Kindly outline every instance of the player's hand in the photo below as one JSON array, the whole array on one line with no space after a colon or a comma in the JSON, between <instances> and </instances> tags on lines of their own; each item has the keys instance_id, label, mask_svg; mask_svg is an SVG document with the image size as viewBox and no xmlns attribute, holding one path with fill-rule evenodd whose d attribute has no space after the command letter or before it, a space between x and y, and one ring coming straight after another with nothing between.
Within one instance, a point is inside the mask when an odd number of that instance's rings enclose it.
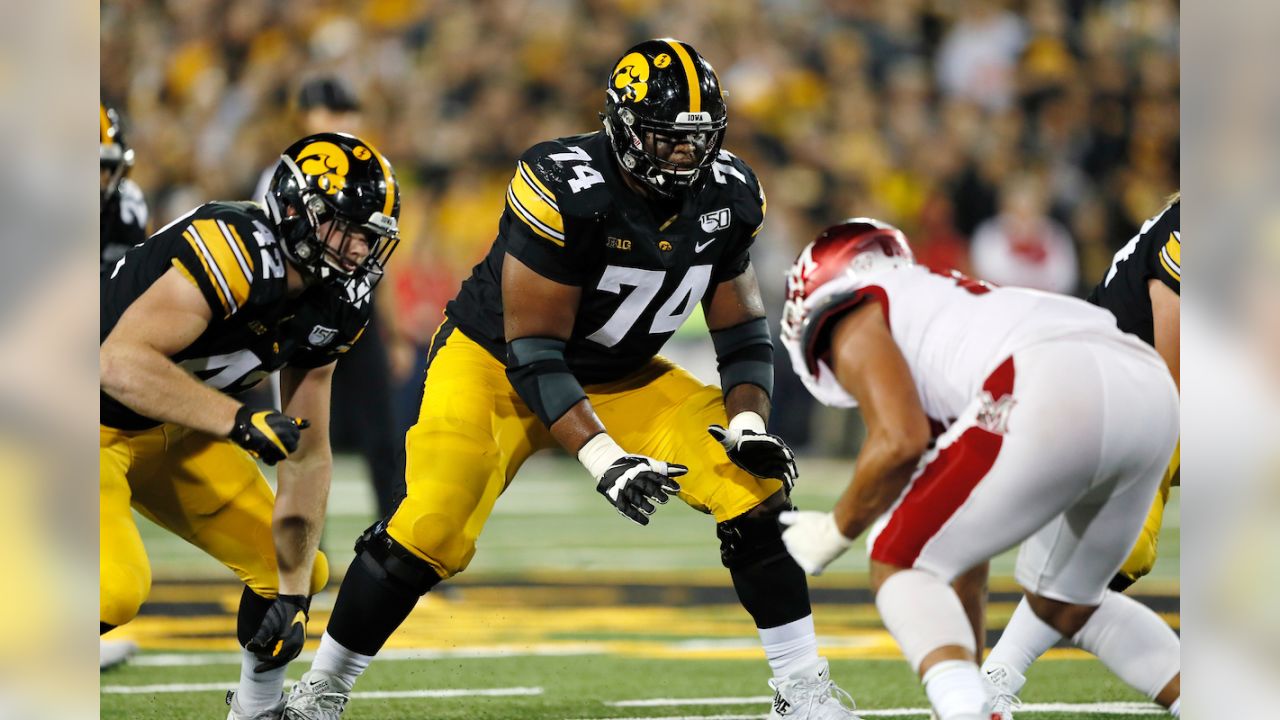
<instances>
[{"instance_id":1,"label":"player's hand","mask_svg":"<svg viewBox=\"0 0 1280 720\"><path fill-rule=\"evenodd\" d=\"M309 427L309 421L301 418L293 418L272 409L254 409L242 405L237 412L230 439L267 464L274 465L285 458L297 448L302 430Z\"/></svg>"},{"instance_id":2,"label":"player's hand","mask_svg":"<svg viewBox=\"0 0 1280 720\"><path fill-rule=\"evenodd\" d=\"M786 528L782 534L783 541L788 551L804 571L815 576L820 575L826 567L852 545L853 540L843 535L836 525L833 514L829 512L805 511L786 511L779 515L779 523Z\"/></svg>"},{"instance_id":3,"label":"player's hand","mask_svg":"<svg viewBox=\"0 0 1280 720\"><path fill-rule=\"evenodd\" d=\"M297 657L303 648L306 638L306 626L309 608L309 598L301 595L279 595L268 610L255 635L245 647L261 661L255 666L255 672L263 672L281 667Z\"/></svg>"},{"instance_id":4,"label":"player's hand","mask_svg":"<svg viewBox=\"0 0 1280 720\"><path fill-rule=\"evenodd\" d=\"M673 479L689 472L687 467L679 464L669 463L638 455L626 455L615 460L598 479L597 490L608 499L621 514L642 526L649 524L649 517L656 509L653 503L665 504L669 496L680 491L680 485Z\"/></svg>"},{"instance_id":5,"label":"player's hand","mask_svg":"<svg viewBox=\"0 0 1280 720\"><path fill-rule=\"evenodd\" d=\"M736 465L754 476L762 478L773 478L782 480L789 495L799 474L794 453L780 437L768 433L747 428L734 428L735 423L730 423L729 429L715 424L708 427L708 433L723 446L729 459Z\"/></svg>"}]
</instances>

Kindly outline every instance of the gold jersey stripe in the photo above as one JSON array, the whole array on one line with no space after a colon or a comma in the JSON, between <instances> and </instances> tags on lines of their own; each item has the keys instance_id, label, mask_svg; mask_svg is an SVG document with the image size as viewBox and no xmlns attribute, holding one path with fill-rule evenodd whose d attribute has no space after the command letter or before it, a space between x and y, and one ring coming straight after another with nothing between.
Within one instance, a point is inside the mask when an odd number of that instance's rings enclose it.
<instances>
[{"instance_id":1,"label":"gold jersey stripe","mask_svg":"<svg viewBox=\"0 0 1280 720\"><path fill-rule=\"evenodd\" d=\"M1161 263L1167 272L1180 282L1180 240L1175 234L1171 233L1168 240L1159 253Z\"/></svg>"},{"instance_id":2,"label":"gold jersey stripe","mask_svg":"<svg viewBox=\"0 0 1280 720\"><path fill-rule=\"evenodd\" d=\"M199 285L190 271L178 258L172 258L172 264L175 269L193 285L199 288Z\"/></svg>"},{"instance_id":3,"label":"gold jersey stripe","mask_svg":"<svg viewBox=\"0 0 1280 720\"><path fill-rule=\"evenodd\" d=\"M252 256L249 252L236 227L220 221L220 225L224 230L224 232L229 232L230 236L235 243L247 265L249 275L252 277L254 269L254 265Z\"/></svg>"},{"instance_id":4,"label":"gold jersey stripe","mask_svg":"<svg viewBox=\"0 0 1280 720\"><path fill-rule=\"evenodd\" d=\"M507 194L507 203L515 215L521 219L534 233L546 239L559 246L564 247L564 240L553 236L541 228L537 222L525 215L523 209L518 206L510 189Z\"/></svg>"},{"instance_id":5,"label":"gold jersey stripe","mask_svg":"<svg viewBox=\"0 0 1280 720\"><path fill-rule=\"evenodd\" d=\"M218 221L214 219L202 219L193 221L192 226L198 235L197 240L201 241L212 257L212 263L223 281L233 311L248 300L252 279L252 270L248 268L245 260L239 256L239 250L228 234L223 232Z\"/></svg>"},{"instance_id":6,"label":"gold jersey stripe","mask_svg":"<svg viewBox=\"0 0 1280 720\"><path fill-rule=\"evenodd\" d=\"M554 193L545 186L527 164L522 161L518 164L518 172L537 190L550 205L558 211Z\"/></svg>"},{"instance_id":7,"label":"gold jersey stripe","mask_svg":"<svg viewBox=\"0 0 1280 720\"><path fill-rule=\"evenodd\" d=\"M537 181L524 163L520 163L509 187L508 202L515 214L538 234L563 246L564 236L564 224L553 195L545 190L545 186L531 184L530 180Z\"/></svg>"},{"instance_id":8,"label":"gold jersey stripe","mask_svg":"<svg viewBox=\"0 0 1280 720\"><path fill-rule=\"evenodd\" d=\"M1175 266L1171 265L1170 261L1166 252L1163 249L1160 254L1160 260L1162 265L1169 274L1180 283L1180 270Z\"/></svg>"},{"instance_id":9,"label":"gold jersey stripe","mask_svg":"<svg viewBox=\"0 0 1280 720\"><path fill-rule=\"evenodd\" d=\"M671 40L664 41L669 45L680 60L685 71L689 87L690 103L689 112L694 113L701 112L701 101L700 84L695 66L691 57L679 41Z\"/></svg>"},{"instance_id":10,"label":"gold jersey stripe","mask_svg":"<svg viewBox=\"0 0 1280 720\"><path fill-rule=\"evenodd\" d=\"M115 144L115 139L110 135L111 122L106 109L105 105L100 103L100 143L107 145Z\"/></svg>"},{"instance_id":11,"label":"gold jersey stripe","mask_svg":"<svg viewBox=\"0 0 1280 720\"><path fill-rule=\"evenodd\" d=\"M214 275L214 271L211 269L201 245L189 229L183 232L183 237L193 249L194 253L204 269L206 275L209 279L219 300L228 316L231 314L231 310L223 291L222 286L218 280ZM191 278L191 274L187 272L188 277Z\"/></svg>"},{"instance_id":12,"label":"gold jersey stripe","mask_svg":"<svg viewBox=\"0 0 1280 720\"><path fill-rule=\"evenodd\" d=\"M377 159L381 167L384 177L386 185L386 196L384 204L383 214L391 218L394 207L396 182L389 163L383 154L372 145L366 142L366 144Z\"/></svg>"}]
</instances>

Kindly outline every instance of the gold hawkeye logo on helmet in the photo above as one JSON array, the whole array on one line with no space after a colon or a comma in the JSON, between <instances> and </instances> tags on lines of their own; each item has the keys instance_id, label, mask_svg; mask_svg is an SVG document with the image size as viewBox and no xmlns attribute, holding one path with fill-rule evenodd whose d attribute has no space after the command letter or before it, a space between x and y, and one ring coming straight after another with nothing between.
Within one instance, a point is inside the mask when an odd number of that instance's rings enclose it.
<instances>
[{"instance_id":1,"label":"gold hawkeye logo on helmet","mask_svg":"<svg viewBox=\"0 0 1280 720\"><path fill-rule=\"evenodd\" d=\"M318 186L327 194L333 195L343 189L349 169L349 160L345 152L337 145L329 142L319 141L308 145L297 155L296 162L301 172L308 176L319 175Z\"/></svg>"},{"instance_id":2,"label":"gold hawkeye logo on helmet","mask_svg":"<svg viewBox=\"0 0 1280 720\"><path fill-rule=\"evenodd\" d=\"M641 53L632 52L620 60L613 73L612 85L615 89L620 91L620 98L622 102L640 102L647 94L647 82L650 72L648 61Z\"/></svg>"}]
</instances>

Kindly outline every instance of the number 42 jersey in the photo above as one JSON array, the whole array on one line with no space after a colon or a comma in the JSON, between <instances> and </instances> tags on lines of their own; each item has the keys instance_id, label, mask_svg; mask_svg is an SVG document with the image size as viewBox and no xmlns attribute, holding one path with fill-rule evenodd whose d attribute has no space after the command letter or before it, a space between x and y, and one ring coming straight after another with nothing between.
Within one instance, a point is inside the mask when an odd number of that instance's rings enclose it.
<instances>
[{"instance_id":1,"label":"number 42 jersey","mask_svg":"<svg viewBox=\"0 0 1280 720\"><path fill-rule=\"evenodd\" d=\"M549 280L582 288L581 300L566 352L568 365L582 384L613 381L643 367L719 283L737 277L749 267L749 249L762 224L767 201L752 170L732 153L720 151L703 186L664 217L624 184L604 131L540 143L524 153L508 188L497 239L445 310L448 318L501 362L506 360L501 279L503 262L507 253Z\"/></svg>"},{"instance_id":2,"label":"number 42 jersey","mask_svg":"<svg viewBox=\"0 0 1280 720\"><path fill-rule=\"evenodd\" d=\"M170 358L206 385L233 395L250 388L283 366L310 368L332 363L358 339L372 313L367 284L350 284L345 294L318 283L292 295L288 290L284 253L263 209L250 202L216 202L203 205L162 229L145 242L134 247L100 277L100 342L106 339L130 305L172 267L197 287L213 312L205 332ZM100 393L100 423L118 430L142 430L161 424L130 409L105 393Z\"/></svg>"}]
</instances>

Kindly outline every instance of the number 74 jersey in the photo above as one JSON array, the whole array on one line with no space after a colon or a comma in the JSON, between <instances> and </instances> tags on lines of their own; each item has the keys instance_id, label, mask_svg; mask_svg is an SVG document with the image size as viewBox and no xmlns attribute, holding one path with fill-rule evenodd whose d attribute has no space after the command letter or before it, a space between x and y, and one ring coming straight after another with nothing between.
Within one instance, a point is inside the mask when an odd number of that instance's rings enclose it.
<instances>
[{"instance_id":1,"label":"number 74 jersey","mask_svg":"<svg viewBox=\"0 0 1280 720\"><path fill-rule=\"evenodd\" d=\"M766 200L756 176L742 160L722 150L702 188L664 211L657 210L625 185L604 132L543 142L526 151L517 163L506 197L497 237L486 258L479 263L445 311L450 320L497 358L505 362L506 344L503 327L502 264L508 254L541 275L556 282L583 288L580 303L565 356L571 369L583 384L616 380L642 367L719 283L740 275L750 264L749 249L763 222Z\"/></svg>"}]
</instances>

